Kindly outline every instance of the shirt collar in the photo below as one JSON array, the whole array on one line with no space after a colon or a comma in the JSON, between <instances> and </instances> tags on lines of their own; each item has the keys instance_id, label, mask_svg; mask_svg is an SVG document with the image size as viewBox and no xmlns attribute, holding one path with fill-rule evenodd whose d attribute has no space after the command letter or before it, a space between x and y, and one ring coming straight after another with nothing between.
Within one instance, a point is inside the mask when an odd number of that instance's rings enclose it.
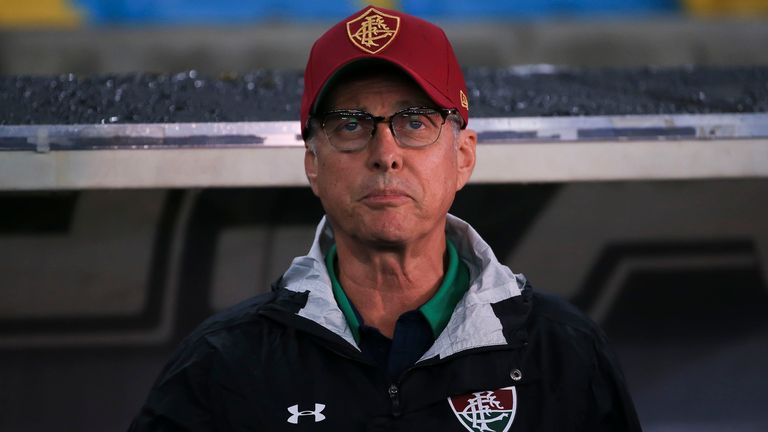
<instances>
[{"instance_id":1,"label":"shirt collar","mask_svg":"<svg viewBox=\"0 0 768 432\"><path fill-rule=\"evenodd\" d=\"M431 328L435 338L441 333L446 326L457 304L469 287L469 272L467 266L459 258L455 247L451 241L447 239L446 243L448 254L448 266L441 284L434 296L418 309L424 316ZM359 343L360 335L359 336L360 323L353 305L346 295L335 273L335 265L337 258L337 250L334 243L329 249L325 258L325 262L332 286L334 296L351 330L355 341Z\"/></svg>"}]
</instances>

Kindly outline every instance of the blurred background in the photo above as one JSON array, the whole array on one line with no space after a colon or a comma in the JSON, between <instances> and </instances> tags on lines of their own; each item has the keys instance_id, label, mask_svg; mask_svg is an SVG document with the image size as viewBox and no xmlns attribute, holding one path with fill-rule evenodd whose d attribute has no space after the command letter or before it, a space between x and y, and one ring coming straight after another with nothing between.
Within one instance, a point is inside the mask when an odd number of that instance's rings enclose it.
<instances>
[{"instance_id":1,"label":"blurred background","mask_svg":"<svg viewBox=\"0 0 768 432\"><path fill-rule=\"evenodd\" d=\"M0 431L124 431L174 348L204 317L268 288L295 256L305 254L322 210L307 187L97 189L19 192L0 186ZM768 181L758 178L703 180L498 184L472 184L459 194L452 212L474 224L504 263L527 276L535 286L564 295L604 327L621 359L645 431L768 431L768 214ZM312 42L331 24L364 6L359 1L135 0L0 0L0 76L174 73L192 70L214 77L236 76L263 69L302 70ZM590 68L617 67L768 66L768 0L489 0L459 1L395 0L372 2L433 20L445 29L463 66L501 69L544 64Z\"/></svg>"},{"instance_id":2,"label":"blurred background","mask_svg":"<svg viewBox=\"0 0 768 432\"><path fill-rule=\"evenodd\" d=\"M8 74L37 74L127 72L145 71L170 72L191 69L213 74L247 71L258 68L303 68L309 45L328 25L360 8L362 1L191 0L0 0L0 72ZM768 39L765 19L768 9L765 0L519 0L513 1L491 0L464 1L393 0L374 3L395 8L441 23L452 40L464 66L502 66L544 63L577 66L647 66L767 64L768 54L761 43Z\"/></svg>"}]
</instances>

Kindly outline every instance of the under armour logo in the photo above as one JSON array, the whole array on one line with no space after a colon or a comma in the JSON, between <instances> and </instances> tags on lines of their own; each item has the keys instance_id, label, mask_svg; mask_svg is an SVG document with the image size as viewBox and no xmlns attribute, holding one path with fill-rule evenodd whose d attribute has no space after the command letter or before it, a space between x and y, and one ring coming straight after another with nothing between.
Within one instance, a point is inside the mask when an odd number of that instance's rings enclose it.
<instances>
[{"instance_id":1,"label":"under armour logo","mask_svg":"<svg viewBox=\"0 0 768 432\"><path fill-rule=\"evenodd\" d=\"M288 423L294 424L298 424L299 417L304 416L314 416L314 422L318 422L323 421L326 417L322 412L325 407L324 404L315 403L315 407L314 411L310 410L300 411L297 404L287 408L288 412L292 414L287 420Z\"/></svg>"}]
</instances>

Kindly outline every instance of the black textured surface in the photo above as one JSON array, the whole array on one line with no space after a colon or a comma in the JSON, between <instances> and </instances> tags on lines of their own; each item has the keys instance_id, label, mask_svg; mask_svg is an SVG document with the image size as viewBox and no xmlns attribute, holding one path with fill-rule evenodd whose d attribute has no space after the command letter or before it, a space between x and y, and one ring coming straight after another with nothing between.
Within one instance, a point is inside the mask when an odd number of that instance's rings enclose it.
<instances>
[{"instance_id":1,"label":"black textured surface","mask_svg":"<svg viewBox=\"0 0 768 432\"><path fill-rule=\"evenodd\" d=\"M472 102L471 115L478 117L519 116L557 116L710 113L768 112L768 67L700 68L685 68L601 69L557 70L550 73L537 73L523 74L508 70L479 69L468 71L467 79Z\"/></svg>"},{"instance_id":2,"label":"black textured surface","mask_svg":"<svg viewBox=\"0 0 768 432\"><path fill-rule=\"evenodd\" d=\"M168 123L293 120L298 118L299 106L303 85L302 73L294 71L259 70L245 75L213 78L201 76L194 70L172 75L160 74L138 74L83 76L68 74L52 77L13 76L0 78L0 124L83 124L106 123Z\"/></svg>"},{"instance_id":3,"label":"black textured surface","mask_svg":"<svg viewBox=\"0 0 768 432\"><path fill-rule=\"evenodd\" d=\"M80 76L69 74L52 77L10 76L0 77L0 124L61 124L207 122L297 120L303 84L300 71L259 70L252 73L237 76L205 77L192 70L172 75L150 74ZM559 69L533 67L501 69L478 68L466 70L471 103L470 112L473 117L562 116L597 115L712 113L768 112L768 67L627 69Z\"/></svg>"}]
</instances>

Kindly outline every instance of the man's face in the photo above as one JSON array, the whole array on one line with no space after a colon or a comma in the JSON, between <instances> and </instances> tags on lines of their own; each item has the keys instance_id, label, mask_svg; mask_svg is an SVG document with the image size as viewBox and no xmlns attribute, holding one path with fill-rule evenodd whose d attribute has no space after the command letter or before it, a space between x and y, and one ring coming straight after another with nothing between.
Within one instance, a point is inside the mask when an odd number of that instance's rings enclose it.
<instances>
[{"instance_id":1,"label":"man's face","mask_svg":"<svg viewBox=\"0 0 768 432\"><path fill-rule=\"evenodd\" d=\"M403 246L431 235L440 235L444 229L446 215L456 193L468 180L474 167L476 135L472 130L463 130L456 136L449 119L443 126L440 136L433 144L419 148L408 148L400 146L392 134L388 123L378 123L374 136L365 148L356 152L341 152L332 147L322 129L316 126L313 134L315 153L308 149L305 155L305 169L313 192L320 198L337 238L361 242L367 246L389 248ZM435 107L434 103L413 81L402 75L387 74L346 81L337 85L328 95L328 105L333 109L352 109L366 111L374 115L387 117L400 110L411 107Z\"/></svg>"}]
</instances>

